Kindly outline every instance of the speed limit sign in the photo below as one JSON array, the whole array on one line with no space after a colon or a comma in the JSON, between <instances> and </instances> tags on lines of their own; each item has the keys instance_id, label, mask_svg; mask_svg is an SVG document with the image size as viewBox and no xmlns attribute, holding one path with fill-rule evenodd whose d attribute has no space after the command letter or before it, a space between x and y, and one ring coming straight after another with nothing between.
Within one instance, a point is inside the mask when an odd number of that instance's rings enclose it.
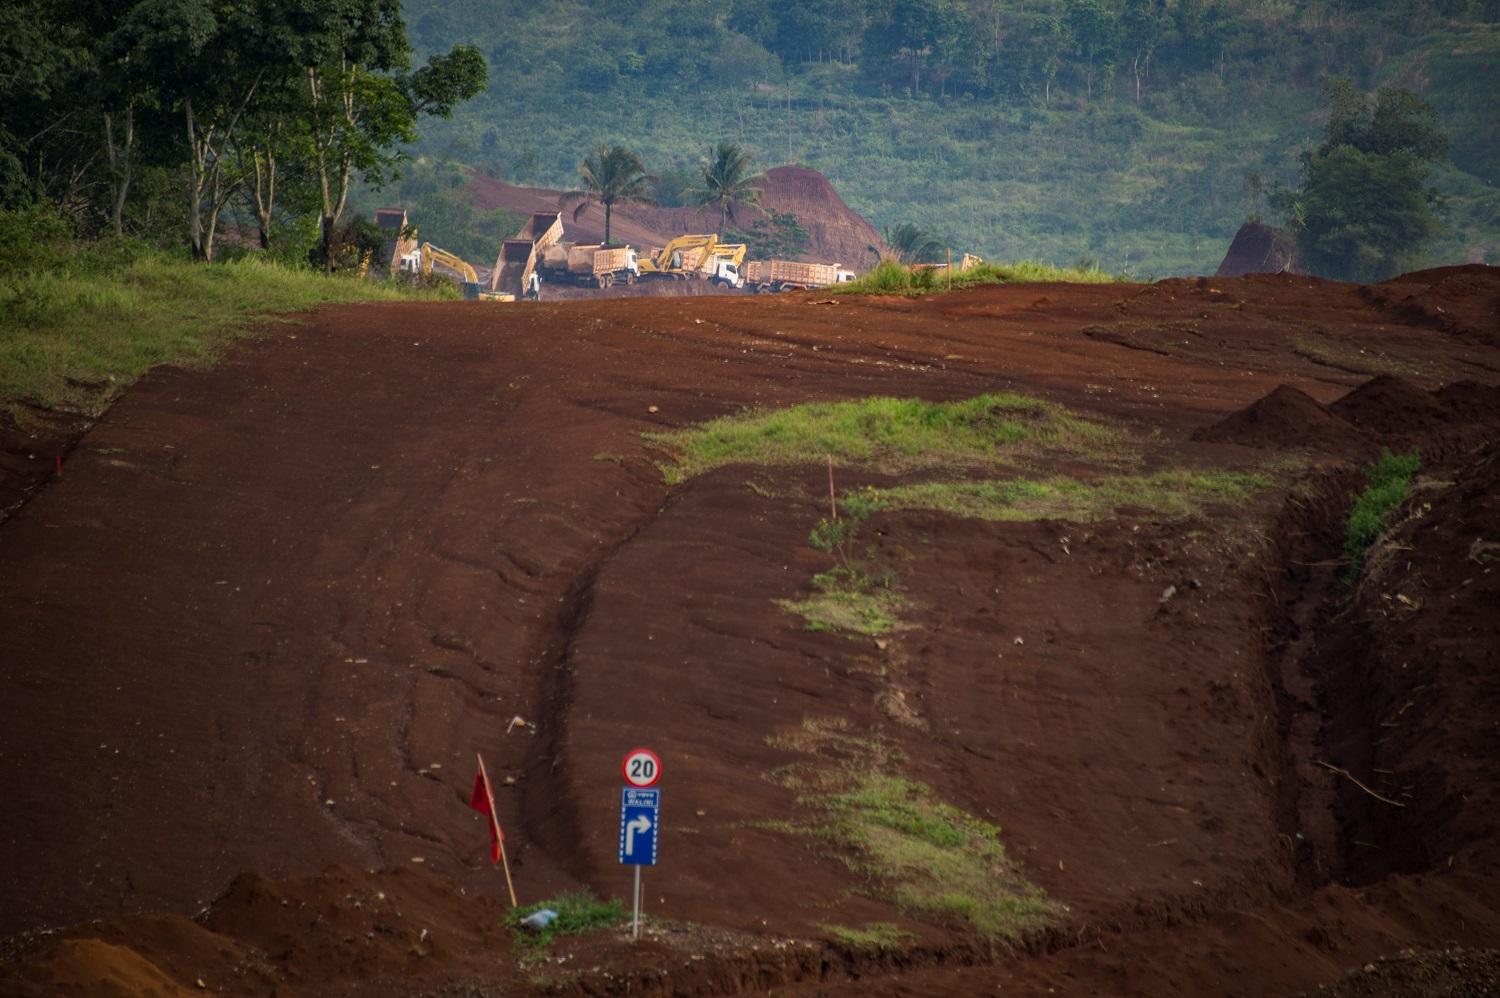
<instances>
[{"instance_id":1,"label":"speed limit sign","mask_svg":"<svg viewBox=\"0 0 1500 998\"><path fill-rule=\"evenodd\" d=\"M661 761L655 752L645 748L637 748L630 751L624 759L622 766L623 777L630 786L643 789L654 786L661 777Z\"/></svg>"}]
</instances>

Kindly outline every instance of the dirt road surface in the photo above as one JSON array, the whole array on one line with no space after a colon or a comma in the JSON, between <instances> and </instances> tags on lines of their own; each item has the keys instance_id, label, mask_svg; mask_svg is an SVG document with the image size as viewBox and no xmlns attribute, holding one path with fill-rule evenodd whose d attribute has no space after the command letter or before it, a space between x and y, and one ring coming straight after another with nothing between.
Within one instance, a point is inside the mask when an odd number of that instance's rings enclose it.
<instances>
[{"instance_id":1,"label":"dirt road surface","mask_svg":"<svg viewBox=\"0 0 1500 998\"><path fill-rule=\"evenodd\" d=\"M1397 950L1495 946L1500 920L1494 825L1498 636L1492 520L1500 395L1500 273L1470 266L1368 288L1279 275L1137 286L1014 286L922 299L708 297L529 304L384 304L326 309L241 347L214 370L157 370L133 388L69 451L65 476L37 490L11 475L8 494L32 496L0 525L0 937L0 993L438 994L645 993L1257 994L1314 988ZM810 631L775 601L800 595L828 560L806 541L826 505L826 468L729 466L669 487L645 434L743 410L874 395L956 399L1002 390L1031 393L1118 428L1136 442L1140 467L1283 468L1276 487L1187 519L1127 508L1099 522L984 522L924 512L879 515L874 546L900 568L914 627L881 640ZM825 841L787 828L806 807L775 771L797 761L784 736L823 718L883 741L943 800L996 824L1008 852L1059 907L1053 926L1006 946L895 902ZM467 808L476 750L486 757L523 903L582 887L625 898L629 877L617 863L619 756L640 743L665 759L662 864L647 873L648 940L634 947L613 931L558 944L540 961L515 950L480 816ZM1431 539L1366 590L1335 588L1341 520L1362 459L1406 441L1432 457ZM1237 421L1221 422L1287 384L1318 412L1376 376L1405 404L1348 402L1332 436L1283 393ZM896 925L907 942L892 952L849 947L828 926ZM841 491L884 478L840 468Z\"/></svg>"}]
</instances>

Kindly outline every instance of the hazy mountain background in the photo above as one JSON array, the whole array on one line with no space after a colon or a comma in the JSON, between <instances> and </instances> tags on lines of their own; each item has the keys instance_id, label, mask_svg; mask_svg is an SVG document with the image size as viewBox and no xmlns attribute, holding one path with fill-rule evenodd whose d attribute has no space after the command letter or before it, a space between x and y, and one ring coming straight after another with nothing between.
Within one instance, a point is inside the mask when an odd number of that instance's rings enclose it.
<instances>
[{"instance_id":1,"label":"hazy mountain background","mask_svg":"<svg viewBox=\"0 0 1500 998\"><path fill-rule=\"evenodd\" d=\"M1425 262L1500 261L1500 3L1495 0L1360 2L1203 0L839 0L808 6L757 1L664 0L641 5L571 0L405 0L404 11L418 60L462 42L478 45L490 61L490 87L447 121L432 121L399 190L408 203L452 209L464 165L519 184L573 187L580 158L601 141L626 143L662 178L662 202L675 204L711 142L726 139L745 145L763 168L793 161L822 170L853 208L881 228L908 221L927 227L955 248L995 259L1091 260L1138 276L1213 271L1242 221L1269 213L1247 185L1249 176L1295 184L1300 154L1321 132L1322 80L1336 74L1369 91L1386 84L1411 88L1432 104L1452 141L1451 163L1436 170L1435 182L1448 199L1444 231Z\"/></svg>"}]
</instances>

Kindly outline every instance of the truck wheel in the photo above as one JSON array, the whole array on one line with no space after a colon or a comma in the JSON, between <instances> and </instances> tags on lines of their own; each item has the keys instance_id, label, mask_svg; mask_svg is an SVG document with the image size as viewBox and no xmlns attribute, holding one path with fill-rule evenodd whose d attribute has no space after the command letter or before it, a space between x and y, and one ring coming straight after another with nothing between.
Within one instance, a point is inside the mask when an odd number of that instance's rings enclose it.
<instances>
[{"instance_id":1,"label":"truck wheel","mask_svg":"<svg viewBox=\"0 0 1500 998\"><path fill-rule=\"evenodd\" d=\"M637 275L633 272L627 272L625 279L626 285L634 285L637 280Z\"/></svg>"}]
</instances>

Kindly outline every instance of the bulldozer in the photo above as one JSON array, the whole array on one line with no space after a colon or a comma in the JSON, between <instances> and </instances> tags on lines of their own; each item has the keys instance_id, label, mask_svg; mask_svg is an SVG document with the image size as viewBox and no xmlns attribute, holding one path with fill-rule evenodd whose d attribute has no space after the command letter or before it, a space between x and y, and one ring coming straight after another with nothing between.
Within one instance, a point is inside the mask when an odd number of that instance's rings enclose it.
<instances>
[{"instance_id":1,"label":"bulldozer","mask_svg":"<svg viewBox=\"0 0 1500 998\"><path fill-rule=\"evenodd\" d=\"M457 275L460 279L460 289L464 298L491 301L515 301L514 294L493 292L484 289L474 268L455 254L437 247L429 242L424 242L420 248L420 271L423 276L431 276L435 264Z\"/></svg>"}]
</instances>

